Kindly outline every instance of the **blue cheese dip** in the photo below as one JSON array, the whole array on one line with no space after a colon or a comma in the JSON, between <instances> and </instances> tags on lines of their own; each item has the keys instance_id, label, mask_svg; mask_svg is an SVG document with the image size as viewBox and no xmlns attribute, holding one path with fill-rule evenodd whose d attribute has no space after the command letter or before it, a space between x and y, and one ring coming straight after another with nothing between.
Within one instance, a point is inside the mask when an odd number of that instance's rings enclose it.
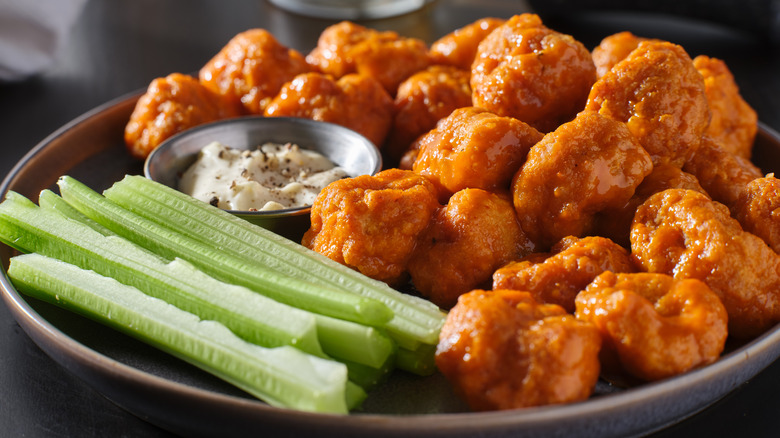
<instances>
[{"instance_id":1,"label":"blue cheese dip","mask_svg":"<svg viewBox=\"0 0 780 438\"><path fill-rule=\"evenodd\" d=\"M242 150L229 147L218 142L211 142L199 152L196 162L187 169L180 179L179 190L222 209L244 211L267 211L311 205L318 194L329 183L349 176L344 169L337 166L320 153L300 148L299 145L266 143L253 150Z\"/></svg>"}]
</instances>

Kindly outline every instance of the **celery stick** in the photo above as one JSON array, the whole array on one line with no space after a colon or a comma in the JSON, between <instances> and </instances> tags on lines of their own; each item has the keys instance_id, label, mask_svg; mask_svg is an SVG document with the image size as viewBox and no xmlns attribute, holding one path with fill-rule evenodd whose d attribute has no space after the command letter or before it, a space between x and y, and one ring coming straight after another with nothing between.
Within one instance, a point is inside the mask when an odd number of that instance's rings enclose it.
<instances>
[{"instance_id":1,"label":"celery stick","mask_svg":"<svg viewBox=\"0 0 780 438\"><path fill-rule=\"evenodd\" d=\"M385 327L399 344L414 348L420 343L435 344L438 340L438 332L444 320L444 314L433 304L423 299L398 292L381 282L369 278L351 269L260 227L253 225L230 214L165 186L139 176L127 176L104 192L105 196L117 203L145 217L183 233L188 233L212 247L236 253L263 263L281 273L319 283L342 287L355 293L381 300L395 312L395 318Z\"/></svg>"},{"instance_id":2,"label":"celery stick","mask_svg":"<svg viewBox=\"0 0 780 438\"><path fill-rule=\"evenodd\" d=\"M118 236L104 236L84 224L68 219L53 211L41 208L15 192L8 192L5 200L0 205L0 240L23 252L38 252L118 280L193 313L204 319L213 319L222 323L246 340L268 347L292 345L313 354L323 355L317 339L315 318L311 314L274 301L245 288L220 282L197 270L183 260L168 261Z\"/></svg>"},{"instance_id":3,"label":"celery stick","mask_svg":"<svg viewBox=\"0 0 780 438\"><path fill-rule=\"evenodd\" d=\"M348 377L350 381L358 385L368 392L385 381L390 374L395 368L395 358L391 357L383 364L378 367L373 367L349 361L339 361L346 365L348 370Z\"/></svg>"},{"instance_id":4,"label":"celery stick","mask_svg":"<svg viewBox=\"0 0 780 438\"><path fill-rule=\"evenodd\" d=\"M317 318L317 336L323 351L329 356L341 360L348 360L371 366L377 366L387 360L394 350L394 343L376 329L349 322L314 314ZM68 216L77 220L94 223L93 228L102 226L83 214L53 192L46 191L47 195L42 192L40 199L46 199L47 205L54 206ZM105 229L107 233L112 233L109 229Z\"/></svg>"},{"instance_id":5,"label":"celery stick","mask_svg":"<svg viewBox=\"0 0 780 438\"><path fill-rule=\"evenodd\" d=\"M272 405L316 412L347 413L346 400L347 371L345 366L334 361L317 358L290 347L264 348L241 340L225 327L217 322L202 320L163 301L146 295L137 289L121 284L115 280L42 255L30 254L12 258L8 273L17 288L24 293L76 312L116 329L174 355L223 379Z\"/></svg>"},{"instance_id":6,"label":"celery stick","mask_svg":"<svg viewBox=\"0 0 780 438\"><path fill-rule=\"evenodd\" d=\"M360 407L367 397L367 393L365 388L350 380L347 380L345 388L345 393L346 405L349 410L356 409ZM348 377L350 372L347 372ZM341 364L346 366L345 364L341 363Z\"/></svg>"},{"instance_id":7,"label":"celery stick","mask_svg":"<svg viewBox=\"0 0 780 438\"><path fill-rule=\"evenodd\" d=\"M341 361L346 360L377 368L383 365L395 351L395 343L390 338L374 327L360 325L352 322L340 320L316 314L318 338L323 349L329 356Z\"/></svg>"},{"instance_id":8,"label":"celery stick","mask_svg":"<svg viewBox=\"0 0 780 438\"><path fill-rule=\"evenodd\" d=\"M87 216L120 235L156 253L168 258L183 258L218 279L247 287L271 298L295 307L337 318L381 327L393 317L392 311L381 301L356 295L337 288L282 275L267 268L262 262L239 256L222 248L208 248L193 237L192 233L178 233L132 212L104 197L71 177L63 176L58 182L63 199Z\"/></svg>"},{"instance_id":9,"label":"celery stick","mask_svg":"<svg viewBox=\"0 0 780 438\"><path fill-rule=\"evenodd\" d=\"M435 354L436 346L430 345L423 345L416 350L411 350L403 348L398 348L395 358L396 358L395 366L399 368L417 375L425 376L433 374L437 370L435 362Z\"/></svg>"},{"instance_id":10,"label":"celery stick","mask_svg":"<svg viewBox=\"0 0 780 438\"><path fill-rule=\"evenodd\" d=\"M39 195L38 205L42 208L54 211L67 218L72 219L85 224L104 235L111 235L115 234L110 230L91 219L76 209L51 190L45 189Z\"/></svg>"}]
</instances>

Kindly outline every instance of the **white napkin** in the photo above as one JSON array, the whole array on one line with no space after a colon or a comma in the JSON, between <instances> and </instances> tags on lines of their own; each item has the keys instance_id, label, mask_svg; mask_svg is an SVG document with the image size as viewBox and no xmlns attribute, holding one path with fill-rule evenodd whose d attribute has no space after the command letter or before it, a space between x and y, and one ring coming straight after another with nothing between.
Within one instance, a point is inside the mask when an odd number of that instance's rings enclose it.
<instances>
[{"instance_id":1,"label":"white napkin","mask_svg":"<svg viewBox=\"0 0 780 438\"><path fill-rule=\"evenodd\" d=\"M68 37L71 28L87 0L0 0L0 80L18 80L42 71L50 65Z\"/></svg>"}]
</instances>

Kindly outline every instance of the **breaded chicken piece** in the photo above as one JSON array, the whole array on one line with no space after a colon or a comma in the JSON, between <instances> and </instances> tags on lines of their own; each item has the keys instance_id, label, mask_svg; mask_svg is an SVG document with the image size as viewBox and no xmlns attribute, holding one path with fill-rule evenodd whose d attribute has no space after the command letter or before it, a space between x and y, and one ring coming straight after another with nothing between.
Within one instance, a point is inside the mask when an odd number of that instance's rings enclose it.
<instances>
[{"instance_id":1,"label":"breaded chicken piece","mask_svg":"<svg viewBox=\"0 0 780 438\"><path fill-rule=\"evenodd\" d=\"M631 231L632 256L645 272L670 274L679 279L694 278L703 281L719 296L728 313L729 334L738 338L747 338L760 334L780 321L780 257L760 238L743 230L739 223L731 217L727 207L698 192L679 189L670 189L651 196L637 211Z\"/></svg>"},{"instance_id":2,"label":"breaded chicken piece","mask_svg":"<svg viewBox=\"0 0 780 438\"><path fill-rule=\"evenodd\" d=\"M322 72L338 78L348 74L355 73L373 77L381 83L390 96L394 96L400 83L413 74L426 68L431 64L427 46L422 40L400 36L396 31L377 31L349 21L344 21L327 27L321 34L316 46L306 57L306 61L312 66Z\"/></svg>"},{"instance_id":3,"label":"breaded chicken piece","mask_svg":"<svg viewBox=\"0 0 780 438\"><path fill-rule=\"evenodd\" d=\"M413 284L421 294L443 308L450 308L456 303L458 296L473 289L489 285L492 273L499 267L532 251L533 246L520 227L510 200L504 197L479 189L465 189L454 194L446 205L435 214L430 226L422 235L419 243L409 263L409 270Z\"/></svg>"},{"instance_id":4,"label":"breaded chicken piece","mask_svg":"<svg viewBox=\"0 0 780 438\"><path fill-rule=\"evenodd\" d=\"M383 150L383 157L387 167L396 167L404 154L408 151L414 141L420 136L435 128L438 121L448 116L456 109L471 106L470 71L449 66L435 65L413 75L400 84L395 97L393 122Z\"/></svg>"},{"instance_id":5,"label":"breaded chicken piece","mask_svg":"<svg viewBox=\"0 0 780 438\"><path fill-rule=\"evenodd\" d=\"M704 78L705 90L711 112L711 119L705 134L713 139L728 152L746 159L750 159L754 140L758 129L758 120L757 113L742 97L733 75L723 60L700 55L693 59L694 65Z\"/></svg>"},{"instance_id":6,"label":"breaded chicken piece","mask_svg":"<svg viewBox=\"0 0 780 438\"><path fill-rule=\"evenodd\" d=\"M624 59L644 41L650 41L659 42L662 40L654 39L650 39L637 36L632 33L627 31L623 31L606 37L591 52L593 60L597 70L597 77L602 77L618 63Z\"/></svg>"},{"instance_id":7,"label":"breaded chicken piece","mask_svg":"<svg viewBox=\"0 0 780 438\"><path fill-rule=\"evenodd\" d=\"M540 303L557 304L570 313L575 311L575 298L596 276L606 271L617 272L632 272L636 271L626 249L603 237L591 236L580 238L571 236L563 239L554 246L549 254L535 253L525 258L510 263L495 271L493 275L493 289L505 289L527 291Z\"/></svg>"},{"instance_id":8,"label":"breaded chicken piece","mask_svg":"<svg viewBox=\"0 0 780 438\"><path fill-rule=\"evenodd\" d=\"M453 66L465 70L470 70L478 49L480 42L491 32L497 27L505 23L506 19L486 17L462 27L442 37L434 42L430 48L430 55L433 63L437 64Z\"/></svg>"},{"instance_id":9,"label":"breaded chicken piece","mask_svg":"<svg viewBox=\"0 0 780 438\"><path fill-rule=\"evenodd\" d=\"M780 181L771 174L764 178L759 178L749 182L732 208L732 214L740 223L745 231L751 232L764 240L775 252L780 253Z\"/></svg>"},{"instance_id":10,"label":"breaded chicken piece","mask_svg":"<svg viewBox=\"0 0 780 438\"><path fill-rule=\"evenodd\" d=\"M630 248L630 230L636 209L652 195L670 188L676 188L693 190L706 194L695 176L669 164L661 164L654 167L651 173L643 179L634 194L623 207L606 209L598 214L596 234L609 238L625 248Z\"/></svg>"},{"instance_id":11,"label":"breaded chicken piece","mask_svg":"<svg viewBox=\"0 0 780 438\"><path fill-rule=\"evenodd\" d=\"M761 170L746 158L730 153L709 137L704 136L701 145L693 156L685 163L683 170L695 176L708 195L713 199L731 208L742 194L748 183L763 176Z\"/></svg>"},{"instance_id":12,"label":"breaded chicken piece","mask_svg":"<svg viewBox=\"0 0 780 438\"><path fill-rule=\"evenodd\" d=\"M590 53L582 43L569 36L545 27L538 15L526 13L514 16L496 28L480 43L472 68L471 84L473 105L484 108L499 115L517 118L543 132L550 132L562 123L571 120L584 106L591 87L596 79L596 70Z\"/></svg>"},{"instance_id":13,"label":"breaded chicken piece","mask_svg":"<svg viewBox=\"0 0 780 438\"><path fill-rule=\"evenodd\" d=\"M137 102L135 107L125 128L124 137L127 148L131 155L139 159L144 159L166 139L180 132L198 125L241 115L241 108L222 96L213 92L204 86L194 77L174 72L166 77L154 79Z\"/></svg>"},{"instance_id":14,"label":"breaded chicken piece","mask_svg":"<svg viewBox=\"0 0 780 438\"><path fill-rule=\"evenodd\" d=\"M557 305L538 304L528 292L504 290L489 291L475 290L461 296L457 304L449 313L442 329L436 355L436 363L440 371L452 384L459 395L465 399L471 408L478 411L521 408L579 401L587 399L592 393L598 378L600 369L598 354L602 338L594 325L578 320Z\"/></svg>"},{"instance_id":15,"label":"breaded chicken piece","mask_svg":"<svg viewBox=\"0 0 780 438\"><path fill-rule=\"evenodd\" d=\"M603 115L625 123L630 131L651 156L654 165L668 163L681 167L695 152L699 146L710 117L703 79L682 47L666 42L644 41L624 59L617 64L594 84L589 95L586 110L596 111Z\"/></svg>"},{"instance_id":16,"label":"breaded chicken piece","mask_svg":"<svg viewBox=\"0 0 780 438\"><path fill-rule=\"evenodd\" d=\"M509 189L512 177L523 163L530 148L544 136L532 127L514 118L499 116L481 108L466 107L457 109L437 124L436 128L418 139L415 148L419 150L413 166L414 171L429 178L437 187L444 196L443 202L452 194L466 188L479 188L490 191L505 192Z\"/></svg>"},{"instance_id":17,"label":"breaded chicken piece","mask_svg":"<svg viewBox=\"0 0 780 438\"><path fill-rule=\"evenodd\" d=\"M428 226L436 210L439 206L434 186L424 178L410 171L389 169L372 176L367 175L335 181L324 188L313 203L311 213L311 226L303 236L303 245L349 267L353 268L370 277L395 285L406 279L408 261L417 243L419 236Z\"/></svg>"},{"instance_id":18,"label":"breaded chicken piece","mask_svg":"<svg viewBox=\"0 0 780 438\"><path fill-rule=\"evenodd\" d=\"M393 112L393 104L391 98L377 81L367 76L352 74L344 76L337 80L319 73L306 73L295 77L291 82L284 85L279 93L268 105L264 114L269 117L297 117L333 123L349 128L363 135L375 144L378 148L382 146L392 122Z\"/></svg>"},{"instance_id":19,"label":"breaded chicken piece","mask_svg":"<svg viewBox=\"0 0 780 438\"><path fill-rule=\"evenodd\" d=\"M591 234L595 230L597 214L606 209L623 207L633 195L636 188L653 169L650 157L623 123L593 112L582 112L574 119L548 134L529 151L527 159L514 178L512 189L514 204L523 229L541 251L545 251L565 236L582 237Z\"/></svg>"},{"instance_id":20,"label":"breaded chicken piece","mask_svg":"<svg viewBox=\"0 0 780 438\"><path fill-rule=\"evenodd\" d=\"M214 92L225 96L236 104L241 104L248 114L262 114L266 106L279 91L283 85L298 75L312 70L302 54L281 44L271 33L263 29L250 29L236 35L210 60L200 69L199 76L201 83Z\"/></svg>"},{"instance_id":21,"label":"breaded chicken piece","mask_svg":"<svg viewBox=\"0 0 780 438\"><path fill-rule=\"evenodd\" d=\"M656 273L635 273L619 274L605 272L596 278L576 299L576 315L579 320L593 322L603 335L602 358L603 371L608 374L623 371L642 380L651 381L671 377L716 361L724 348L728 333L727 326L728 318L726 310L717 295L702 281L695 279L677 279L668 275ZM618 366L623 369L609 369Z\"/></svg>"}]
</instances>

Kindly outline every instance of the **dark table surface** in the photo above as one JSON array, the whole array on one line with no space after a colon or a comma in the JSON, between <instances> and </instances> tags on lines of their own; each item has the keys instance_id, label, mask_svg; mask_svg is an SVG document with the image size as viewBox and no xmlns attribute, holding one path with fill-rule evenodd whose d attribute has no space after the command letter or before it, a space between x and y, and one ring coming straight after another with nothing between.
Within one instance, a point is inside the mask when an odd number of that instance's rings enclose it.
<instances>
[{"instance_id":1,"label":"dark table surface","mask_svg":"<svg viewBox=\"0 0 780 438\"><path fill-rule=\"evenodd\" d=\"M125 94L145 88L152 79L173 72L195 72L236 33L258 26L271 31L282 43L305 53L313 47L320 32L334 21L300 17L280 10L261 0L208 1L204 0L89 0L63 50L47 72L22 82L0 83L0 173L5 175L25 153L57 128L90 109ZM4 305L0 304L0 435L31 437L162 437L170 434L120 409L49 358L25 334ZM756 109L762 122L780 131L780 49L767 44L765 39L716 25L653 14L585 12L572 19L550 18L546 25L574 36L592 49L604 36L626 29L640 35L671 40L684 46L692 56L704 54L724 59L732 69L745 99ZM703 412L653 435L662 437L709 436L770 437L780 432L780 360ZM455 29L484 16L506 17L529 10L527 3L510 0L440 0L413 14L363 23L378 30L392 30L430 42Z\"/></svg>"}]
</instances>

